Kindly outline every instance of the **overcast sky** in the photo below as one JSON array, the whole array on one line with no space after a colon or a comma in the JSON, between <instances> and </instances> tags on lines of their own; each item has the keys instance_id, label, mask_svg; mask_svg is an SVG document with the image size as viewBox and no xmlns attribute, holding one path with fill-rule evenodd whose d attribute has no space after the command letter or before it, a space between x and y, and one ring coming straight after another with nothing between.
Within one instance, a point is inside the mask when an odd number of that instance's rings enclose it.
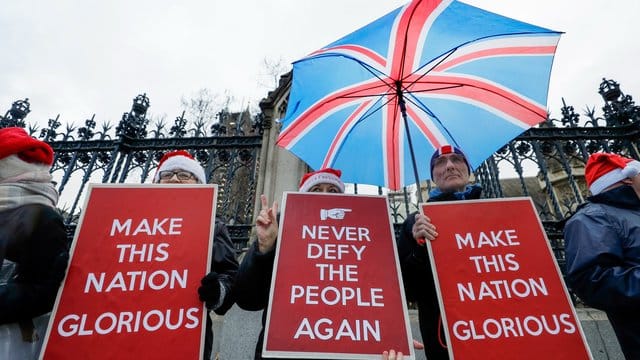
<instances>
[{"instance_id":1,"label":"overcast sky","mask_svg":"<svg viewBox=\"0 0 640 360\"><path fill-rule=\"evenodd\" d=\"M34 0L4 0L0 12L0 31L2 42L0 61L0 112L4 113L16 99L30 98L32 111L27 119L45 126L48 119L60 114L62 121L80 124L95 113L97 121L116 123L124 112L130 109L132 99L139 93L147 93L151 101L150 114L157 116L164 114L172 121L181 111L180 98L193 96L199 89L206 88L223 97L226 92L234 96L233 110L249 105L254 108L274 85L263 64L263 60L292 62L406 3L400 0L183 0L111 0L107 1L77 0L38 1ZM562 97L580 112L588 105L599 108L603 105L596 89L604 76L620 82L624 92L640 102L640 77L637 64L640 57L639 28L640 0L599 1L595 0L465 0L470 4L520 20L563 32L556 55L550 83L548 107L554 116L558 116Z\"/></svg>"}]
</instances>

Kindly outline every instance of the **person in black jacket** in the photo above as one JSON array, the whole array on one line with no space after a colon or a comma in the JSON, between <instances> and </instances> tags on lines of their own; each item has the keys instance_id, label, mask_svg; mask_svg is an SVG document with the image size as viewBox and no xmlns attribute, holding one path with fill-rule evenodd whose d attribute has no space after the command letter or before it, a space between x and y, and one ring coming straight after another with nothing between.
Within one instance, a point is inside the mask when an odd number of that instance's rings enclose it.
<instances>
[{"instance_id":1,"label":"person in black jacket","mask_svg":"<svg viewBox=\"0 0 640 360\"><path fill-rule=\"evenodd\" d=\"M236 302L241 309L251 311L265 310L268 304L275 257L275 249L277 240L279 216L276 201L270 208L265 195L261 195L261 202L262 208L256 219L256 227L257 239L252 244L242 262L237 275L234 293ZM325 168L317 171L309 172L302 177L299 186L299 192L344 193L345 186L340 177L342 173L339 169ZM263 359L262 352L267 311L262 313L262 326L255 348L254 359ZM400 360L404 358L401 352L396 353L393 349L380 355L382 360Z\"/></svg>"},{"instance_id":2,"label":"person in black jacket","mask_svg":"<svg viewBox=\"0 0 640 360\"><path fill-rule=\"evenodd\" d=\"M63 220L57 209L58 195L49 172L53 159L53 151L49 145L28 135L21 127L0 128L0 263L2 267L0 274L0 359L37 358L44 338L50 311L53 307L59 287L64 277L69 259L69 244Z\"/></svg>"},{"instance_id":3,"label":"person in black jacket","mask_svg":"<svg viewBox=\"0 0 640 360\"><path fill-rule=\"evenodd\" d=\"M265 195L261 195L262 208L256 219L256 227L257 239L252 244L240 265L236 281L235 296L237 305L242 309L250 311L265 310L268 304L275 257L275 250L278 231L278 214L276 201L270 208ZM328 168L305 174L300 181L299 192L344 193L344 184L340 178L342 171ZM264 328L267 311L263 311L262 328L259 335L254 354L254 359L263 359L262 354L264 335Z\"/></svg>"},{"instance_id":4,"label":"person in black jacket","mask_svg":"<svg viewBox=\"0 0 640 360\"><path fill-rule=\"evenodd\" d=\"M398 251L405 291L408 300L416 302L418 307L419 323L426 356L430 360L449 359L441 319L440 310L433 275L426 248L425 241L432 241L436 239L438 234L435 227L427 216L416 212L409 215L402 225L400 236L397 240ZM482 191L481 186L469 184L471 168L467 159L462 150L451 145L446 145L437 149L432 156L430 165L431 173L431 178L437 187L429 194L428 202L439 201L453 201L475 199L479 199Z\"/></svg>"},{"instance_id":5,"label":"person in black jacket","mask_svg":"<svg viewBox=\"0 0 640 360\"><path fill-rule=\"evenodd\" d=\"M590 156L585 167L585 178L592 195L587 200L566 223L564 231L566 262L566 281L573 291L587 304L595 308L605 311L619 341L622 351L627 359L640 359L640 161L613 154L595 153Z\"/></svg>"},{"instance_id":6,"label":"person in black jacket","mask_svg":"<svg viewBox=\"0 0 640 360\"><path fill-rule=\"evenodd\" d=\"M206 303L207 309L212 310L219 315L224 315L234 303L232 290L238 268L238 263L235 257L235 251L227 228L223 221L216 216L214 230L214 239L212 251L212 260L210 272L201 279L201 285L198 290L200 300ZM168 152L160 160L153 182L165 184L189 184L206 183L206 177L205 172L201 165L195 160L191 154L183 150ZM204 354L204 359L210 359L213 345L212 319L207 315Z\"/></svg>"}]
</instances>

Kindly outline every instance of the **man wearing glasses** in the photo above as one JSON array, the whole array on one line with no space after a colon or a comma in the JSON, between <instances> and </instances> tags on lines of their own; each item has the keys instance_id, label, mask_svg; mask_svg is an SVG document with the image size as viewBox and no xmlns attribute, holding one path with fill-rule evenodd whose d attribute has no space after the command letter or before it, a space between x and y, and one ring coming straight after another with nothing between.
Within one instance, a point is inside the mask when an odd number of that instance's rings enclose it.
<instances>
[{"instance_id":1,"label":"man wearing glasses","mask_svg":"<svg viewBox=\"0 0 640 360\"><path fill-rule=\"evenodd\" d=\"M216 217L212 253L212 262L210 271L201 281L201 285L198 290L200 300L206 303L207 308L223 316L234 303L231 292L238 268L238 263L235 257L235 251L227 228L222 220ZM204 168L195 160L191 154L184 150L179 150L166 153L160 160L153 182L163 184L207 184ZM204 359L211 359L213 339L212 322L211 318L207 315L204 354Z\"/></svg>"}]
</instances>

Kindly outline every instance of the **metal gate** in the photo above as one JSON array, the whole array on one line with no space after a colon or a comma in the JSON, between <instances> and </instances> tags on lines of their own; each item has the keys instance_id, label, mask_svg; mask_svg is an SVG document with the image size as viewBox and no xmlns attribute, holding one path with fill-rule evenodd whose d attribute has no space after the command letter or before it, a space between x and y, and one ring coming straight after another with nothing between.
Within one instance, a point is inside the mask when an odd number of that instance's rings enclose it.
<instances>
[{"instance_id":1,"label":"metal gate","mask_svg":"<svg viewBox=\"0 0 640 360\"><path fill-rule=\"evenodd\" d=\"M150 183L160 158L167 150L184 149L192 153L205 169L209 182L219 184L217 214L227 223L238 252L246 246L253 217L253 207L262 135L261 116L251 117L248 112L230 114L223 111L218 115L224 121L209 125L203 122L188 123L183 114L170 126L160 122L150 126L146 114L150 103L145 94L135 97L130 111L123 114L122 118L116 127L106 124L98 126L93 117L77 128L69 125L64 126L56 119L49 120L48 127L39 130L31 125L26 129L29 133L49 143L56 153L51 171L61 198L59 205L63 213L69 234L73 234L88 184L92 182L105 183ZM27 99L14 102L11 108L0 120L0 128L11 126L26 127L25 118L29 111L29 103Z\"/></svg>"},{"instance_id":2,"label":"metal gate","mask_svg":"<svg viewBox=\"0 0 640 360\"><path fill-rule=\"evenodd\" d=\"M71 235L74 229L88 183L148 183L162 154L168 150L185 149L191 152L204 167L211 182L219 185L217 212L227 223L238 252L246 247L252 223L263 133L271 125L263 119L274 116L221 112L218 123L190 122L182 114L170 125L159 122L150 126L146 114L150 100L143 94L134 98L131 110L125 113L116 127L106 124L98 126L92 117L80 127L67 125L63 128L57 118L49 121L47 128L39 129L27 125L24 119L29 112L29 100L16 101L0 120L0 128L11 126L27 127L29 132L51 144L56 154L52 172L62 199L68 199L61 207ZM584 166L589 155L598 151L614 152L640 160L640 107L636 106L631 96L624 94L616 81L603 79L598 90L603 99L602 116L597 116L594 108L588 110L582 119L569 104L562 107L560 119L549 119L540 126L527 131L506 145L483 163L475 172L475 179L484 187L484 197L530 196L534 201L560 265L564 265L564 247L562 232L564 221L587 196L584 174ZM418 210L411 188L389 194L392 218L397 228L409 212ZM286 100L268 99L263 110L284 114L286 110ZM270 92L280 99L286 99L291 78L289 73L282 77L278 91ZM279 109L268 109L269 104L284 104ZM353 184L350 191L359 193L359 185ZM431 189L428 183L422 192Z\"/></svg>"}]
</instances>

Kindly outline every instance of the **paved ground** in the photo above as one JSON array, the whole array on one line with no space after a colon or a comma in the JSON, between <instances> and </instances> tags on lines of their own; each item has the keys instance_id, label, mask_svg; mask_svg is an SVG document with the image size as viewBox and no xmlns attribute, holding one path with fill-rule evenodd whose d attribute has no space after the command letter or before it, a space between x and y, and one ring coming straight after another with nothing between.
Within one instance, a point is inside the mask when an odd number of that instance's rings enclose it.
<instances>
[{"instance_id":1,"label":"paved ground","mask_svg":"<svg viewBox=\"0 0 640 360\"><path fill-rule=\"evenodd\" d=\"M218 352L219 359L228 360L253 360L253 354L258 333L260 328L261 312L246 312L235 306L223 317L214 315L215 348ZM578 308L577 312L594 360L624 360L613 331L604 313L590 308ZM420 340L416 310L410 310L410 319L413 333L416 338ZM549 349L548 353L541 355L540 359L553 359L553 349ZM425 360L424 352L416 351L416 360Z\"/></svg>"}]
</instances>

